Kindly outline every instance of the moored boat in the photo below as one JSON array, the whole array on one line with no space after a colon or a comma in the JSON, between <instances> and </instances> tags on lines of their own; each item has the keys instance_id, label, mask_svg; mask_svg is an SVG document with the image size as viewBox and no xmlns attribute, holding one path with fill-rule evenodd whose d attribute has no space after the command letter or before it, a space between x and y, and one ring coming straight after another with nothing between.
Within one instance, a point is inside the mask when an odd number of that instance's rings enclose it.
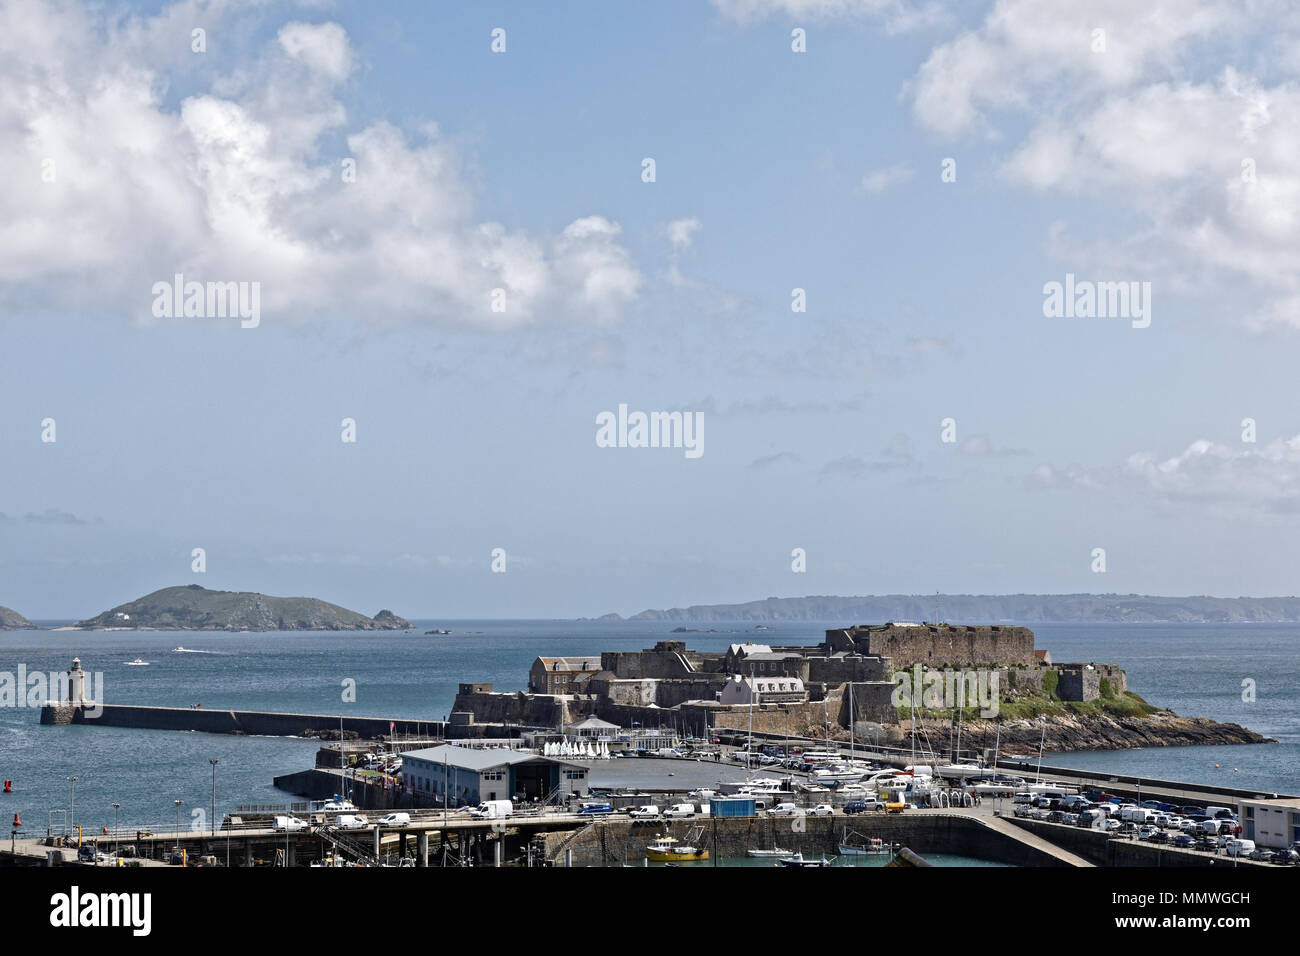
<instances>
[{"instance_id":1,"label":"moored boat","mask_svg":"<svg viewBox=\"0 0 1300 956\"><path fill-rule=\"evenodd\" d=\"M707 850L680 844L674 837L660 837L650 843L646 849L647 859L652 862L677 863L705 860L709 858L709 854Z\"/></svg>"}]
</instances>

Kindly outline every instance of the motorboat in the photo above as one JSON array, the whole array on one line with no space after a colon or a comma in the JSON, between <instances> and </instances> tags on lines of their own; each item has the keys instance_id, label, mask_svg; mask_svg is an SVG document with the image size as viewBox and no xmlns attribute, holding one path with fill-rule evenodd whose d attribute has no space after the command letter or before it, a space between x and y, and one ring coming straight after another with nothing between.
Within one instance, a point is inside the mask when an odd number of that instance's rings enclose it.
<instances>
[{"instance_id":1,"label":"motorboat","mask_svg":"<svg viewBox=\"0 0 1300 956\"><path fill-rule=\"evenodd\" d=\"M749 849L746 854L752 858L769 858L778 859L787 858L795 855L794 851L776 848L770 849Z\"/></svg>"},{"instance_id":2,"label":"motorboat","mask_svg":"<svg viewBox=\"0 0 1300 956\"><path fill-rule=\"evenodd\" d=\"M808 868L823 867L828 867L832 865L832 861L824 857L820 859L805 859L801 852L797 852L788 857L777 860L775 865L783 867Z\"/></svg>"}]
</instances>

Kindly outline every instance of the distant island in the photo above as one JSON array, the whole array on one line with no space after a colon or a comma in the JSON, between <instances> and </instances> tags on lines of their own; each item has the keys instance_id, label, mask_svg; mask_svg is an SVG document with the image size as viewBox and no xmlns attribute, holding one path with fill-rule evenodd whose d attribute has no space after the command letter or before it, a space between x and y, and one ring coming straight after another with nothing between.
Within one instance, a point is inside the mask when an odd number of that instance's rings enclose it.
<instances>
[{"instance_id":1,"label":"distant island","mask_svg":"<svg viewBox=\"0 0 1300 956\"><path fill-rule=\"evenodd\" d=\"M195 584L161 589L132 602L120 605L75 625L75 629L188 630L221 631L286 631L303 630L326 631L393 630L412 629L412 623L385 609L372 617L311 597L275 597L257 593L209 590Z\"/></svg>"},{"instance_id":2,"label":"distant island","mask_svg":"<svg viewBox=\"0 0 1300 956\"><path fill-rule=\"evenodd\" d=\"M0 605L0 631L19 629L31 629L35 626L22 615L11 609Z\"/></svg>"},{"instance_id":3,"label":"distant island","mask_svg":"<svg viewBox=\"0 0 1300 956\"><path fill-rule=\"evenodd\" d=\"M633 621L702 622L803 621L928 621L935 620L1032 623L1241 623L1300 622L1300 597L1222 598L1203 596L1176 597L1108 594L1077 594L1047 595L1017 594L1013 595L920 595L772 597L740 604L699 605L663 610L645 610L626 619ZM597 620L623 620L618 614L607 614Z\"/></svg>"}]
</instances>

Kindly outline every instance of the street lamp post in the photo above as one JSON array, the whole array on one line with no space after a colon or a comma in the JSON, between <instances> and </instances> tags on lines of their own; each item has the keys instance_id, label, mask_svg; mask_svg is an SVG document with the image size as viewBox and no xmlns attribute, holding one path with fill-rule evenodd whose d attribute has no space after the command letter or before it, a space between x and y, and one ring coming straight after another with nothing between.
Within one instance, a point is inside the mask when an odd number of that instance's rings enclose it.
<instances>
[{"instance_id":1,"label":"street lamp post","mask_svg":"<svg viewBox=\"0 0 1300 956\"><path fill-rule=\"evenodd\" d=\"M211 818L210 831L212 836L215 836L215 823L216 819L215 810L215 770L218 763L218 759L208 759L212 769L212 786L211 809Z\"/></svg>"},{"instance_id":2,"label":"street lamp post","mask_svg":"<svg viewBox=\"0 0 1300 956\"><path fill-rule=\"evenodd\" d=\"M174 800L176 817L175 830L175 850L179 853L179 836L180 832L179 819L179 810L182 802L179 798Z\"/></svg>"},{"instance_id":3,"label":"street lamp post","mask_svg":"<svg viewBox=\"0 0 1300 956\"><path fill-rule=\"evenodd\" d=\"M120 852L120 834L118 822L119 816L120 803L116 802L112 804L115 812L114 823L114 852L115 856L119 856Z\"/></svg>"},{"instance_id":4,"label":"street lamp post","mask_svg":"<svg viewBox=\"0 0 1300 956\"><path fill-rule=\"evenodd\" d=\"M70 783L70 799L71 811L70 816L71 818L69 828L75 828L75 788L76 776L69 776L66 778Z\"/></svg>"}]
</instances>

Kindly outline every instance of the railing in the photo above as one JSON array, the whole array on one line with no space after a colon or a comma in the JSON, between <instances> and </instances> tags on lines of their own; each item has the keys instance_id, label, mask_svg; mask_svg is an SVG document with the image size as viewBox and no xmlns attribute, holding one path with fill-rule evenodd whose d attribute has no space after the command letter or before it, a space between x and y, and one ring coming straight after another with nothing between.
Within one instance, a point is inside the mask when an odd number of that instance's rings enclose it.
<instances>
[{"instance_id":1,"label":"railing","mask_svg":"<svg viewBox=\"0 0 1300 956\"><path fill-rule=\"evenodd\" d=\"M327 825L317 828L315 833L323 838L333 846L336 851L342 851L351 855L364 865L373 866L381 866L381 861L376 857L371 849L362 845L350 837L346 836L336 827Z\"/></svg>"}]
</instances>

